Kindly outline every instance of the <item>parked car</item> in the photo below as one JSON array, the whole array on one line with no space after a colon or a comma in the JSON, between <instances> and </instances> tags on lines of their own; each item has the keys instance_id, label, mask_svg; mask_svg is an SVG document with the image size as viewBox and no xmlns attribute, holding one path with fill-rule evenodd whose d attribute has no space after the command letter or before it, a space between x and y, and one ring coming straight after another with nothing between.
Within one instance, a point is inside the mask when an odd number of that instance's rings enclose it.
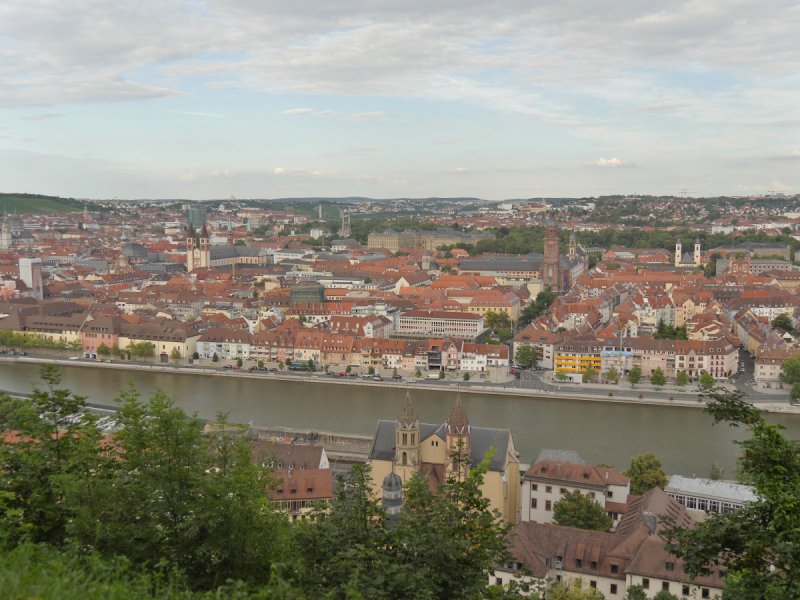
<instances>
[{"instance_id":1,"label":"parked car","mask_svg":"<svg viewBox=\"0 0 800 600\"><path fill-rule=\"evenodd\" d=\"M326 376L333 377L337 376L336 375L336 374L330 371L328 371L327 373L326 371Z\"/></svg>"},{"instance_id":2,"label":"parked car","mask_svg":"<svg viewBox=\"0 0 800 600\"><path fill-rule=\"evenodd\" d=\"M76 361L74 360L78 360L81 358L77 356L71 356L73 357L69 357L69 360Z\"/></svg>"},{"instance_id":3,"label":"parked car","mask_svg":"<svg viewBox=\"0 0 800 600\"><path fill-rule=\"evenodd\" d=\"M112 360L108 359L107 359L103 362L108 363L112 363Z\"/></svg>"},{"instance_id":4,"label":"parked car","mask_svg":"<svg viewBox=\"0 0 800 600\"><path fill-rule=\"evenodd\" d=\"M357 373L353 372L352 371L349 375L349 377L356 377L358 376Z\"/></svg>"},{"instance_id":5,"label":"parked car","mask_svg":"<svg viewBox=\"0 0 800 600\"><path fill-rule=\"evenodd\" d=\"M402 378L402 376L400 375L394 375L392 378L392 379L397 380L401 380Z\"/></svg>"},{"instance_id":6,"label":"parked car","mask_svg":"<svg viewBox=\"0 0 800 600\"><path fill-rule=\"evenodd\" d=\"M230 365L225 365L224 368L226 369L230 369L233 367Z\"/></svg>"},{"instance_id":7,"label":"parked car","mask_svg":"<svg viewBox=\"0 0 800 600\"><path fill-rule=\"evenodd\" d=\"M375 377L374 375L372 379L375 381L382 381L382 379L381 377L376 375Z\"/></svg>"},{"instance_id":8,"label":"parked car","mask_svg":"<svg viewBox=\"0 0 800 600\"><path fill-rule=\"evenodd\" d=\"M347 377L347 373L346 372L342 372L338 374L338 377Z\"/></svg>"},{"instance_id":9,"label":"parked car","mask_svg":"<svg viewBox=\"0 0 800 600\"><path fill-rule=\"evenodd\" d=\"M21 351L21 355L26 356L27 356L27 352L25 351L23 351L22 353Z\"/></svg>"}]
</instances>

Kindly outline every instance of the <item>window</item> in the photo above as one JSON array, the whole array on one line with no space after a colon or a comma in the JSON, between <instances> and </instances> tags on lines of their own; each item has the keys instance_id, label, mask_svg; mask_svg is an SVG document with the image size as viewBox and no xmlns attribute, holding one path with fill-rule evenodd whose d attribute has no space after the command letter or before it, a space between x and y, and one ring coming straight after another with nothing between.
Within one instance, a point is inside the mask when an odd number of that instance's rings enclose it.
<instances>
[{"instance_id":1,"label":"window","mask_svg":"<svg viewBox=\"0 0 800 600\"><path fill-rule=\"evenodd\" d=\"M597 570L597 562L595 561L591 561L590 566L591 569L593 570Z\"/></svg>"},{"instance_id":2,"label":"window","mask_svg":"<svg viewBox=\"0 0 800 600\"><path fill-rule=\"evenodd\" d=\"M403 452L402 457L402 465L407 465L407 453Z\"/></svg>"},{"instance_id":3,"label":"window","mask_svg":"<svg viewBox=\"0 0 800 600\"><path fill-rule=\"evenodd\" d=\"M701 592L701 598L705 599L710 598L710 592L708 588L703 588Z\"/></svg>"},{"instance_id":4,"label":"window","mask_svg":"<svg viewBox=\"0 0 800 600\"><path fill-rule=\"evenodd\" d=\"M496 578L496 585L501 586L503 585L503 582L501 578Z\"/></svg>"},{"instance_id":5,"label":"window","mask_svg":"<svg viewBox=\"0 0 800 600\"><path fill-rule=\"evenodd\" d=\"M565 495L567 491L566 488L560 488L560 494Z\"/></svg>"},{"instance_id":6,"label":"window","mask_svg":"<svg viewBox=\"0 0 800 600\"><path fill-rule=\"evenodd\" d=\"M597 582L595 581L590 580L590 587L596 589L597 587Z\"/></svg>"},{"instance_id":7,"label":"window","mask_svg":"<svg viewBox=\"0 0 800 600\"><path fill-rule=\"evenodd\" d=\"M665 581L663 582L662 583L662 590L665 591L669 592L669 583Z\"/></svg>"},{"instance_id":8,"label":"window","mask_svg":"<svg viewBox=\"0 0 800 600\"><path fill-rule=\"evenodd\" d=\"M575 567L578 568L582 568L582 559L577 559L576 557L575 562Z\"/></svg>"},{"instance_id":9,"label":"window","mask_svg":"<svg viewBox=\"0 0 800 600\"><path fill-rule=\"evenodd\" d=\"M617 594L617 584L611 584L610 587L610 593L614 595Z\"/></svg>"},{"instance_id":10,"label":"window","mask_svg":"<svg viewBox=\"0 0 800 600\"><path fill-rule=\"evenodd\" d=\"M682 587L682 595L687 596L690 594L690 586L684 584Z\"/></svg>"},{"instance_id":11,"label":"window","mask_svg":"<svg viewBox=\"0 0 800 600\"><path fill-rule=\"evenodd\" d=\"M296 489L292 489L290 493L292 494L290 495L296 495Z\"/></svg>"},{"instance_id":12,"label":"window","mask_svg":"<svg viewBox=\"0 0 800 600\"><path fill-rule=\"evenodd\" d=\"M590 491L589 496L591 499L595 499L595 493Z\"/></svg>"},{"instance_id":13,"label":"window","mask_svg":"<svg viewBox=\"0 0 800 600\"><path fill-rule=\"evenodd\" d=\"M545 488L546 493L551 493L552 491L552 486L546 486L546 490Z\"/></svg>"},{"instance_id":14,"label":"window","mask_svg":"<svg viewBox=\"0 0 800 600\"><path fill-rule=\"evenodd\" d=\"M666 562L666 571L671 572L674 570L674 563L672 562Z\"/></svg>"},{"instance_id":15,"label":"window","mask_svg":"<svg viewBox=\"0 0 800 600\"><path fill-rule=\"evenodd\" d=\"M613 493L612 491L608 491L607 493L607 497L609 498L613 498Z\"/></svg>"},{"instance_id":16,"label":"window","mask_svg":"<svg viewBox=\"0 0 800 600\"><path fill-rule=\"evenodd\" d=\"M538 484L531 484L531 490L534 491L538 491Z\"/></svg>"},{"instance_id":17,"label":"window","mask_svg":"<svg viewBox=\"0 0 800 600\"><path fill-rule=\"evenodd\" d=\"M642 587L645 589L649 589L650 585L650 580L646 578L643 578L642 583Z\"/></svg>"},{"instance_id":18,"label":"window","mask_svg":"<svg viewBox=\"0 0 800 600\"><path fill-rule=\"evenodd\" d=\"M612 564L611 567L611 574L615 574L614 575L618 574L618 565L614 564Z\"/></svg>"},{"instance_id":19,"label":"window","mask_svg":"<svg viewBox=\"0 0 800 600\"><path fill-rule=\"evenodd\" d=\"M546 511L550 511L551 509L551 501L547 500L545 504L545 509Z\"/></svg>"},{"instance_id":20,"label":"window","mask_svg":"<svg viewBox=\"0 0 800 600\"><path fill-rule=\"evenodd\" d=\"M531 503L531 508L536 510L538 502L536 498L532 498Z\"/></svg>"},{"instance_id":21,"label":"window","mask_svg":"<svg viewBox=\"0 0 800 600\"><path fill-rule=\"evenodd\" d=\"M720 569L719 574L720 578L726 578L727 574L727 572L728 571Z\"/></svg>"}]
</instances>

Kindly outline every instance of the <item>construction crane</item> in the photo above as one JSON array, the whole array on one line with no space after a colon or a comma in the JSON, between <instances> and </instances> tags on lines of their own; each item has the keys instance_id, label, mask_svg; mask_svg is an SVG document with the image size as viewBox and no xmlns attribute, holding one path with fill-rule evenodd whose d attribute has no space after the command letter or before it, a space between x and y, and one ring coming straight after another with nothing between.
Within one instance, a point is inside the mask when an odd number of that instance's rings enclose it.
<instances>
[{"instance_id":1,"label":"construction crane","mask_svg":"<svg viewBox=\"0 0 800 600\"><path fill-rule=\"evenodd\" d=\"M686 198L688 193L692 193L697 191L696 190L686 189L685 188L681 190L681 197L685 199Z\"/></svg>"}]
</instances>

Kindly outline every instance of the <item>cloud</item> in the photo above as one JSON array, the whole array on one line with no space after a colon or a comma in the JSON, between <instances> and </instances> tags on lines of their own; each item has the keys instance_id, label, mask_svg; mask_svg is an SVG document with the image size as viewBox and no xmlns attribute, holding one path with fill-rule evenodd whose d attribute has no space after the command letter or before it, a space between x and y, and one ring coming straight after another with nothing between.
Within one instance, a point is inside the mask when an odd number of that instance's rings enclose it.
<instances>
[{"instance_id":1,"label":"cloud","mask_svg":"<svg viewBox=\"0 0 800 600\"><path fill-rule=\"evenodd\" d=\"M771 185L774 191L783 192L787 192L791 190L791 186L786 185L776 180L772 181Z\"/></svg>"},{"instance_id":2,"label":"cloud","mask_svg":"<svg viewBox=\"0 0 800 600\"><path fill-rule=\"evenodd\" d=\"M24 120L34 121L43 120L54 118L63 117L63 114L48 113L46 114L41 114L19 117L19 119Z\"/></svg>"},{"instance_id":3,"label":"cloud","mask_svg":"<svg viewBox=\"0 0 800 600\"><path fill-rule=\"evenodd\" d=\"M459 168L450 169L452 170L449 172L456 173L468 173L469 171L468 169L463 167L459 167Z\"/></svg>"},{"instance_id":4,"label":"cloud","mask_svg":"<svg viewBox=\"0 0 800 600\"><path fill-rule=\"evenodd\" d=\"M351 148L326 152L321 154L320 156L330 158L334 158L352 155L362 155L382 150L380 147L357 147L355 148Z\"/></svg>"},{"instance_id":5,"label":"cloud","mask_svg":"<svg viewBox=\"0 0 800 600\"><path fill-rule=\"evenodd\" d=\"M183 114L188 115L208 117L217 118L227 118L227 115L216 114L212 113L199 112L187 111L182 111L170 110L166 112L177 114Z\"/></svg>"},{"instance_id":6,"label":"cloud","mask_svg":"<svg viewBox=\"0 0 800 600\"><path fill-rule=\"evenodd\" d=\"M381 111L376 111L372 112L369 112L353 114L343 118L340 120L347 121L355 121L359 122L380 119L384 119L384 113Z\"/></svg>"},{"instance_id":7,"label":"cloud","mask_svg":"<svg viewBox=\"0 0 800 600\"><path fill-rule=\"evenodd\" d=\"M770 157L769 156L769 160L800 160L800 151L792 151L787 154Z\"/></svg>"},{"instance_id":8,"label":"cloud","mask_svg":"<svg viewBox=\"0 0 800 600\"><path fill-rule=\"evenodd\" d=\"M295 115L310 114L314 113L314 109L306 108L298 108L292 109L282 111L282 114L291 115Z\"/></svg>"},{"instance_id":9,"label":"cloud","mask_svg":"<svg viewBox=\"0 0 800 600\"><path fill-rule=\"evenodd\" d=\"M333 114L333 111L331 110L325 110L323 111L319 111L314 113L314 115L319 116L327 116Z\"/></svg>"},{"instance_id":10,"label":"cloud","mask_svg":"<svg viewBox=\"0 0 800 600\"><path fill-rule=\"evenodd\" d=\"M281 167L278 167L274 169L274 174L280 174L285 172L287 170Z\"/></svg>"},{"instance_id":11,"label":"cloud","mask_svg":"<svg viewBox=\"0 0 800 600\"><path fill-rule=\"evenodd\" d=\"M180 176L180 179L184 181L191 181L195 179L195 176L193 172L189 172Z\"/></svg>"},{"instance_id":12,"label":"cloud","mask_svg":"<svg viewBox=\"0 0 800 600\"><path fill-rule=\"evenodd\" d=\"M620 160L616 158L604 159L606 158L601 158L597 161L590 164L592 166L608 168L633 167L637 166L633 163L624 163Z\"/></svg>"},{"instance_id":13,"label":"cloud","mask_svg":"<svg viewBox=\"0 0 800 600\"><path fill-rule=\"evenodd\" d=\"M218 177L230 178L234 177L232 171L228 170L225 170L221 171L214 171L210 174L214 177Z\"/></svg>"},{"instance_id":14,"label":"cloud","mask_svg":"<svg viewBox=\"0 0 800 600\"><path fill-rule=\"evenodd\" d=\"M672 113L679 109L691 106L690 104L684 103L664 103L662 104L653 104L630 108L617 111L617 114L635 115L646 114L667 114Z\"/></svg>"}]
</instances>

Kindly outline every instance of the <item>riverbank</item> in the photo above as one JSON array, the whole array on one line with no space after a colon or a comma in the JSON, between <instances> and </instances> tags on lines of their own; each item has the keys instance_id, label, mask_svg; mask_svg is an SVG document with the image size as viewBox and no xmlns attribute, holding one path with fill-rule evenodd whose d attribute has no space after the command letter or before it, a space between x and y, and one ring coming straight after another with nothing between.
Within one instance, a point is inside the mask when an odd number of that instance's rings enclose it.
<instances>
[{"instance_id":1,"label":"riverbank","mask_svg":"<svg viewBox=\"0 0 800 600\"><path fill-rule=\"evenodd\" d=\"M405 388L438 392L462 390L466 393L489 396L505 396L584 401L614 404L673 406L684 408L703 408L705 403L697 401L697 395L691 394L684 398L673 396L662 398L652 396L637 398L624 397L611 391L611 395L596 393L595 386L584 388L577 385L575 391L555 391L512 387L513 382L504 385L475 382L452 382L444 380L434 382L424 379L416 379L414 384L403 381L377 381L359 378L333 378L320 373L302 373L292 374L284 373L235 371L230 369L218 369L206 367L180 366L165 364L145 364L122 361L107 363L82 360L76 361L61 357L12 356L0 355L0 363L47 363L75 367L123 370L144 372L174 373L213 376L238 380L245 379L266 380L339 386L352 386L370 388ZM793 406L786 402L759 403L759 409L784 414L800 414L800 406Z\"/></svg>"}]
</instances>

